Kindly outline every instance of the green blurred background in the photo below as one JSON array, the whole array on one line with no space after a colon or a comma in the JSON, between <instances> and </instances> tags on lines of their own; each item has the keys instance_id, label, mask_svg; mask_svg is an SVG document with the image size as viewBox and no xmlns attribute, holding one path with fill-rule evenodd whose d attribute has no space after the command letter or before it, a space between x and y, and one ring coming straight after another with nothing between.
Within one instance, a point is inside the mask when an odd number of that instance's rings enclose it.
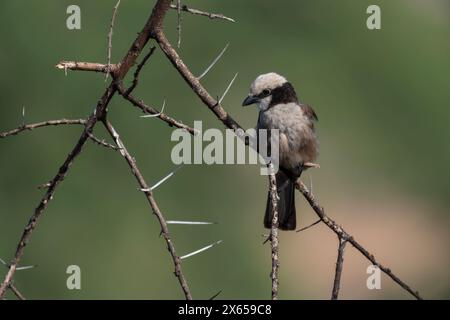
<instances>
[{"instance_id":1,"label":"green blurred background","mask_svg":"<svg viewBox=\"0 0 450 320\"><path fill-rule=\"evenodd\" d=\"M436 0L357 1L353 0L277 1L261 0L229 1L193 0L186 4L199 9L223 13L237 19L235 24L184 14L181 56L196 74L200 73L228 42L229 50L202 82L213 95L220 95L236 72L240 72L223 105L243 127L255 126L257 109L239 107L254 77L273 70L286 76L295 86L302 101L313 105L319 116L320 168L303 175L307 185L312 178L314 192L326 211L377 257L426 298L449 298L450 154L449 142L450 96L450 1ZM18 271L15 284L29 299L183 299L158 225L125 162L119 154L88 142L42 218L20 264L37 264L35 269ZM13 0L0 2L0 87L0 132L17 127L22 121L22 107L26 106L26 123L50 119L87 117L106 86L103 75L79 72L64 73L53 67L60 60L106 62L106 37L115 0L102 1L60 0L31 1ZM206 299L222 289L219 298L266 299L270 297L270 247L262 244L262 219L266 202L267 178L259 175L259 166L194 165L185 167L154 193L167 220L218 221L212 226L169 226L179 256L221 239L223 244L184 261L182 266L195 299ZM36 187L52 178L81 133L81 126L45 128L0 140L0 258L10 260L24 226L44 192ZM282 233L280 237L280 299L329 299L338 244L335 235L321 224L302 233ZM157 119L141 119L139 111L117 96L111 102L109 115L151 185L175 168L170 159L172 129ZM202 119L204 128L223 127L201 103L158 49L144 70L136 95L158 108L166 98L166 113L189 124ZM341 296L348 299L406 299L411 297L383 274L381 291L366 289L368 262L351 247L346 250ZM113 61L120 60L147 19L155 1L121 1L113 37ZM382 29L374 32L366 29L366 8L371 4L381 5ZM66 27L66 7L72 3L81 6L82 30L69 31ZM82 291L66 289L66 267L75 263L82 269ZM299 194L297 199L300 227L315 221L315 215ZM169 12L165 25L169 39L176 44L176 11ZM100 126L94 131L98 137L108 137ZM1 279L7 270L0 269Z\"/></svg>"}]
</instances>

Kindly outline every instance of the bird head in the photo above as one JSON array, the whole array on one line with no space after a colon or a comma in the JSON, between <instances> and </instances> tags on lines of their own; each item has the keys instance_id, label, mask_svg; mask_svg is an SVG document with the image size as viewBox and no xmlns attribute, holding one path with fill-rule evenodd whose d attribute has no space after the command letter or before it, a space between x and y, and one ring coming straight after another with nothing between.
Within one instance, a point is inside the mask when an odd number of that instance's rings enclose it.
<instances>
[{"instance_id":1,"label":"bird head","mask_svg":"<svg viewBox=\"0 0 450 320\"><path fill-rule=\"evenodd\" d=\"M256 103L260 110L264 111L273 105L280 103L297 102L297 97L291 84L281 75L272 72L272 73L263 74L257 77L251 85L250 92L241 105L246 106Z\"/></svg>"}]
</instances>

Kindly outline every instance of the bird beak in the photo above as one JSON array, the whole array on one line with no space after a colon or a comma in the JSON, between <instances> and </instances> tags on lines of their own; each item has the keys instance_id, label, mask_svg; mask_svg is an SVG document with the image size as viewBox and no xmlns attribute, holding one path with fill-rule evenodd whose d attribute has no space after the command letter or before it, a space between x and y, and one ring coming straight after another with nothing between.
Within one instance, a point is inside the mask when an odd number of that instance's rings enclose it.
<instances>
[{"instance_id":1,"label":"bird beak","mask_svg":"<svg viewBox=\"0 0 450 320\"><path fill-rule=\"evenodd\" d=\"M250 95L246 97L242 104L242 106L247 106L255 103L259 101L259 99L253 96Z\"/></svg>"}]
</instances>

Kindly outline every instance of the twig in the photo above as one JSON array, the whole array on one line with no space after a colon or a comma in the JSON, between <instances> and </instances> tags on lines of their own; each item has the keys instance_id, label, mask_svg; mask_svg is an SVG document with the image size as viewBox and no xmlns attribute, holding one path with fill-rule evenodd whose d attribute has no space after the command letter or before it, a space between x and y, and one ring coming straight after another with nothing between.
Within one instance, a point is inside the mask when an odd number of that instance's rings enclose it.
<instances>
[{"instance_id":1,"label":"twig","mask_svg":"<svg viewBox=\"0 0 450 320\"><path fill-rule=\"evenodd\" d=\"M213 300L218 296L221 294L222 290L219 290L216 294L212 296L209 300Z\"/></svg>"},{"instance_id":2,"label":"twig","mask_svg":"<svg viewBox=\"0 0 450 320\"><path fill-rule=\"evenodd\" d=\"M279 244L278 239L278 198L276 178L273 172L273 166L271 163L268 167L270 172L269 177L269 191L271 202L272 218L272 222L270 234L271 248L272 266L271 275L272 285L272 289L271 294L272 300L278 300L278 270L279 266L278 247Z\"/></svg>"},{"instance_id":3,"label":"twig","mask_svg":"<svg viewBox=\"0 0 450 320\"><path fill-rule=\"evenodd\" d=\"M235 20L231 18L224 16L223 14L213 13L206 12L191 8L189 8L185 5L181 5L181 10L195 15L199 15L208 17L211 19L220 19L225 20L231 22L235 22ZM173 9L179 10L179 9L178 5L172 4L171 3L170 8Z\"/></svg>"},{"instance_id":4,"label":"twig","mask_svg":"<svg viewBox=\"0 0 450 320\"><path fill-rule=\"evenodd\" d=\"M111 149L116 150L116 151L120 149L118 147L108 143L103 139L101 140L96 137L91 133L89 133L89 138L95 143L101 146Z\"/></svg>"},{"instance_id":5,"label":"twig","mask_svg":"<svg viewBox=\"0 0 450 320\"><path fill-rule=\"evenodd\" d=\"M181 46L181 37L182 29L181 22L182 24L181 7L181 0L177 0L177 24L178 40L177 47L180 48Z\"/></svg>"},{"instance_id":6,"label":"twig","mask_svg":"<svg viewBox=\"0 0 450 320\"><path fill-rule=\"evenodd\" d=\"M184 124L165 114L158 111L152 107L146 104L141 100L138 99L130 94L126 95L126 91L120 86L118 88L120 94L127 100L140 109L146 114L159 115L156 117L165 122L170 126L179 128L184 129L193 135L196 133L196 130Z\"/></svg>"},{"instance_id":7,"label":"twig","mask_svg":"<svg viewBox=\"0 0 450 320\"><path fill-rule=\"evenodd\" d=\"M109 76L111 63L112 49L112 42L113 30L116 16L119 5L121 0L118 0L114 8L113 7L113 12L111 20L110 29L108 35L108 42L107 61L107 70L105 78L105 82Z\"/></svg>"},{"instance_id":8,"label":"twig","mask_svg":"<svg viewBox=\"0 0 450 320\"><path fill-rule=\"evenodd\" d=\"M378 266L381 270L404 289L416 298L420 300L422 299L418 291L415 291L409 286L399 278L388 268L380 264L370 252L369 252L361 245L350 235L343 229L333 220L326 215L324 210L319 204L314 197L307 188L301 181L297 181L296 187L302 194L308 202L312 208L319 217L332 231L336 233L339 238L343 237L364 256L374 265Z\"/></svg>"},{"instance_id":9,"label":"twig","mask_svg":"<svg viewBox=\"0 0 450 320\"><path fill-rule=\"evenodd\" d=\"M335 275L331 299L333 300L337 300L338 298L340 287L341 278L343 267L345 246L348 240L344 237L340 237L339 240L338 254L336 264Z\"/></svg>"},{"instance_id":10,"label":"twig","mask_svg":"<svg viewBox=\"0 0 450 320\"><path fill-rule=\"evenodd\" d=\"M321 219L318 219L318 220L307 226L300 229L296 230L297 233L304 231L312 227L321 222Z\"/></svg>"},{"instance_id":11,"label":"twig","mask_svg":"<svg viewBox=\"0 0 450 320\"><path fill-rule=\"evenodd\" d=\"M108 70L108 65L97 63L86 62L66 61L60 61L55 67L58 69L68 71L66 70L81 71L86 71L103 73L107 73L111 71L113 72L118 69L118 66L113 64L109 65L109 69Z\"/></svg>"},{"instance_id":12,"label":"twig","mask_svg":"<svg viewBox=\"0 0 450 320\"><path fill-rule=\"evenodd\" d=\"M26 125L24 124L17 128L9 131L3 132L0 133L0 138L3 138L14 135L18 135L17 134L27 130L34 130L34 129L48 126L69 125L85 125L87 121L85 120L87 119L60 119L58 120L52 120L41 122Z\"/></svg>"},{"instance_id":13,"label":"twig","mask_svg":"<svg viewBox=\"0 0 450 320\"><path fill-rule=\"evenodd\" d=\"M168 250L172 258L175 269L175 275L178 279L186 299L188 300L192 300L192 296L189 289L187 282L182 272L181 263L181 259L177 256L174 244L170 237L167 223L156 202L151 191L146 191L144 193L154 214L158 220L161 227L161 232L166 242ZM107 130L117 145L120 149L119 151L123 157L124 157L137 181L141 189L150 189L136 164L135 160L129 153L119 135L109 121L104 120L103 122Z\"/></svg>"},{"instance_id":14,"label":"twig","mask_svg":"<svg viewBox=\"0 0 450 320\"><path fill-rule=\"evenodd\" d=\"M123 94L125 96L127 96L131 94L133 90L137 87L139 80L140 73L142 69L149 59L153 54L156 48L154 45L144 57L137 67L134 73L134 76L132 84Z\"/></svg>"},{"instance_id":15,"label":"twig","mask_svg":"<svg viewBox=\"0 0 450 320\"><path fill-rule=\"evenodd\" d=\"M19 300L26 300L26 299L15 286L11 283L10 285L9 283L9 287L11 290Z\"/></svg>"}]
</instances>

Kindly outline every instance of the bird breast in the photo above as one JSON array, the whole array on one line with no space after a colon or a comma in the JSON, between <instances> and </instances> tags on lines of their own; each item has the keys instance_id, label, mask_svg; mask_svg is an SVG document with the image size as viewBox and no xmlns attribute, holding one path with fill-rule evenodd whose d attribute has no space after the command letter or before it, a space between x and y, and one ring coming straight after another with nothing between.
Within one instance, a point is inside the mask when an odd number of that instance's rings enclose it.
<instances>
[{"instance_id":1,"label":"bird breast","mask_svg":"<svg viewBox=\"0 0 450 320\"><path fill-rule=\"evenodd\" d=\"M295 103L276 105L264 112L260 112L257 129L278 129L280 136L279 152L280 154L280 164L285 167L294 167L300 163L305 162L314 161L317 153L317 144L316 137L311 120L305 115L302 108Z\"/></svg>"}]
</instances>

